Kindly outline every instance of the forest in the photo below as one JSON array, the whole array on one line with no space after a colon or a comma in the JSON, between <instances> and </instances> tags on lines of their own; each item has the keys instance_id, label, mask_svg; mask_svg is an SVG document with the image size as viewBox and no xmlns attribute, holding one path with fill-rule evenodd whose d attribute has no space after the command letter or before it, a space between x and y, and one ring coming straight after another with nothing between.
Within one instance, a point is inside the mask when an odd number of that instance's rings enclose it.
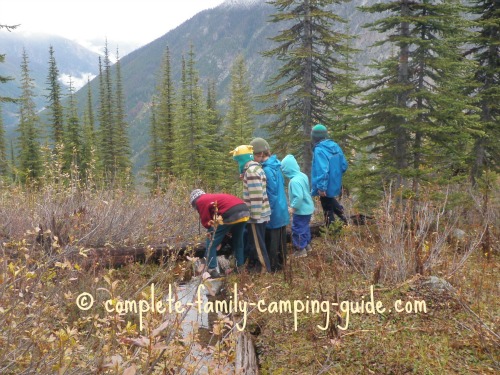
<instances>
[{"instance_id":1,"label":"forest","mask_svg":"<svg viewBox=\"0 0 500 375\"><path fill-rule=\"evenodd\" d=\"M495 373L500 369L499 302L500 179L498 173L500 126L500 3L495 0L415 0L386 1L358 8L377 17L363 27L380 34L375 46L385 45L390 52L360 71L355 64L354 36L336 26L347 23L333 9L334 0L272 0L275 11L269 22L287 25L272 38L273 47L260 53L280 64L263 94L253 96L244 57L236 58L230 73L230 90L225 113L219 108L215 77L202 87L193 45L182 59L181 81L173 81L171 51L166 46L153 98L150 103L148 167L134 175L120 58L112 64L107 44L99 61L98 99L87 84L85 103L77 103L71 81L66 95L58 78L57 51L49 47L46 106L41 117L34 105L28 53L23 52L20 98L0 97L0 369L1 374L111 374L244 373L277 374L322 374ZM193 249L205 240L196 214L187 201L193 188L242 196L238 167L228 152L257 136L267 138L279 160L292 153L310 177L312 156L311 128L323 123L349 160L340 199L350 224L321 227L313 241L314 252L305 259L291 259L282 272L265 274L233 273L218 281L205 276ZM250 304L260 301L330 301L335 308L291 315L253 309L225 314L207 313L209 323L188 322L188 313L162 313L151 308L138 315L137 308L161 295L180 301L184 290L193 285L203 285L212 299L227 300L233 295ZM13 101L19 109L15 141L7 143L1 112L1 105ZM112 256L124 248L142 252L140 261L132 256L114 268ZM82 307L78 302L82 295L91 298L94 307ZM361 301L387 307L369 313ZM318 200L312 223L323 221ZM242 350L255 350L255 359L242 359ZM0 32L13 31L16 25L0 25ZM0 86L13 78L0 75ZM245 333L237 329L245 318ZM159 246L165 254L153 256ZM6 56L0 53L0 67Z\"/></svg>"}]
</instances>

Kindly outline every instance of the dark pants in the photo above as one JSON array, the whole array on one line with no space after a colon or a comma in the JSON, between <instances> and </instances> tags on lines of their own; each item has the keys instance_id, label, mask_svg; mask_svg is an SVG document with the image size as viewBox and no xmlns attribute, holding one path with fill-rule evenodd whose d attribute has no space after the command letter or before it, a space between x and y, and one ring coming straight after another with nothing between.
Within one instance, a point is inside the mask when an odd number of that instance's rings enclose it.
<instances>
[{"instance_id":1,"label":"dark pants","mask_svg":"<svg viewBox=\"0 0 500 375\"><path fill-rule=\"evenodd\" d=\"M284 262L286 258L286 226L281 227L273 229L266 228L265 234L265 238L266 246L268 253L270 261L271 270L274 271L280 270L283 268Z\"/></svg>"},{"instance_id":2,"label":"dark pants","mask_svg":"<svg viewBox=\"0 0 500 375\"><path fill-rule=\"evenodd\" d=\"M292 242L295 249L300 250L304 249L311 241L310 222L312 215L301 215L293 214L292 231Z\"/></svg>"},{"instance_id":3,"label":"dark pants","mask_svg":"<svg viewBox=\"0 0 500 375\"><path fill-rule=\"evenodd\" d=\"M324 215L325 223L327 226L335 221L335 214L347 225L347 220L344 214L344 210L342 205L333 197L320 197L320 201L322 206Z\"/></svg>"},{"instance_id":4,"label":"dark pants","mask_svg":"<svg viewBox=\"0 0 500 375\"><path fill-rule=\"evenodd\" d=\"M263 271L271 272L270 262L267 250L265 241L265 237L266 223L247 223L248 237L248 248L249 264L251 265L257 262L261 264Z\"/></svg>"},{"instance_id":5,"label":"dark pants","mask_svg":"<svg viewBox=\"0 0 500 375\"><path fill-rule=\"evenodd\" d=\"M228 232L231 233L231 244L236 260L236 265L241 267L244 263L244 250L243 233L246 225L245 221L240 223L227 225L221 224L217 226L217 230L212 235L212 239L207 238L206 247L208 250L207 258L208 268L212 269L217 267L217 248L222 242L225 236ZM213 232L213 227L207 231Z\"/></svg>"}]
</instances>

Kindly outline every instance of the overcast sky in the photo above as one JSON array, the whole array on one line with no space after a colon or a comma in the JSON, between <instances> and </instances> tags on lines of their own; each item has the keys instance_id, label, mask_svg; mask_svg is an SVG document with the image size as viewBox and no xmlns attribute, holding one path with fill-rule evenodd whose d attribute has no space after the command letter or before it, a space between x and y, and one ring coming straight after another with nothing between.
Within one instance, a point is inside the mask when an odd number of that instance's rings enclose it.
<instances>
[{"instance_id":1,"label":"overcast sky","mask_svg":"<svg viewBox=\"0 0 500 375\"><path fill-rule=\"evenodd\" d=\"M9 25L22 24L16 31L35 32L42 32L59 35L79 42L85 45L88 41L97 39L131 43L142 46L158 38L204 9L212 8L224 2L224 0L0 0L0 24Z\"/></svg>"}]
</instances>

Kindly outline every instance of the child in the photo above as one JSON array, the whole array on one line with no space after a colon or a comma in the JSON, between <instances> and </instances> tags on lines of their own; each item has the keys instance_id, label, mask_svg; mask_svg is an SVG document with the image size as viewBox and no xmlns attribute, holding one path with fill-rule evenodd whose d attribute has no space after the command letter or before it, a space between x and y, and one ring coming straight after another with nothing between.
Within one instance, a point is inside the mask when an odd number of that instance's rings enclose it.
<instances>
[{"instance_id":1,"label":"child","mask_svg":"<svg viewBox=\"0 0 500 375\"><path fill-rule=\"evenodd\" d=\"M303 257L307 256L307 251L310 250L311 234L309 225L314 209L314 203L311 196L308 178L305 174L301 172L299 165L293 155L288 155L281 161L281 168L285 176L290 179L288 188L289 202L289 210L292 215L292 241L294 249L293 257Z\"/></svg>"},{"instance_id":2,"label":"child","mask_svg":"<svg viewBox=\"0 0 500 375\"><path fill-rule=\"evenodd\" d=\"M262 267L260 272L271 272L270 263L265 242L265 231L267 222L270 220L271 212L266 189L266 175L260 164L253 160L253 147L250 145L241 145L232 151L233 159L238 162L239 172L242 176L243 184L243 199L247 205L250 211L250 218L247 224L249 235L249 262L254 263L258 259Z\"/></svg>"},{"instance_id":3,"label":"child","mask_svg":"<svg viewBox=\"0 0 500 375\"><path fill-rule=\"evenodd\" d=\"M210 235L206 242L208 271L212 278L216 278L221 276L217 270L217 248L221 243L227 233L231 233L232 247L236 260L236 268L244 266L244 248L243 235L246 223L250 215L249 211L245 202L237 197L227 194L208 194L200 189L194 189L190 195L190 204L198 211L202 225L207 228Z\"/></svg>"},{"instance_id":4,"label":"child","mask_svg":"<svg viewBox=\"0 0 500 375\"><path fill-rule=\"evenodd\" d=\"M262 165L264 171L267 179L266 188L271 210L270 221L267 223L265 236L266 246L270 260L272 271L277 271L282 269L286 258L286 228L290 221L287 200L283 175L281 171L281 164L276 155L272 155L268 142L262 138L254 138L250 143L253 147L254 160Z\"/></svg>"}]
</instances>

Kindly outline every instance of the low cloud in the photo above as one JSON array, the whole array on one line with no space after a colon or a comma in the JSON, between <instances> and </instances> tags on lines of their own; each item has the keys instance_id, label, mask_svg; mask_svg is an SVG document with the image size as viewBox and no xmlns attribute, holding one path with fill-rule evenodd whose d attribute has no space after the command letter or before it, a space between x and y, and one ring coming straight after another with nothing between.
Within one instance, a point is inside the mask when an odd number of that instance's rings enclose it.
<instances>
[{"instance_id":1,"label":"low cloud","mask_svg":"<svg viewBox=\"0 0 500 375\"><path fill-rule=\"evenodd\" d=\"M64 73L60 75L59 80L64 86L69 87L71 81L73 89L77 91L85 85L94 78L96 77L96 75L91 73L80 73L79 76L75 76Z\"/></svg>"}]
</instances>

